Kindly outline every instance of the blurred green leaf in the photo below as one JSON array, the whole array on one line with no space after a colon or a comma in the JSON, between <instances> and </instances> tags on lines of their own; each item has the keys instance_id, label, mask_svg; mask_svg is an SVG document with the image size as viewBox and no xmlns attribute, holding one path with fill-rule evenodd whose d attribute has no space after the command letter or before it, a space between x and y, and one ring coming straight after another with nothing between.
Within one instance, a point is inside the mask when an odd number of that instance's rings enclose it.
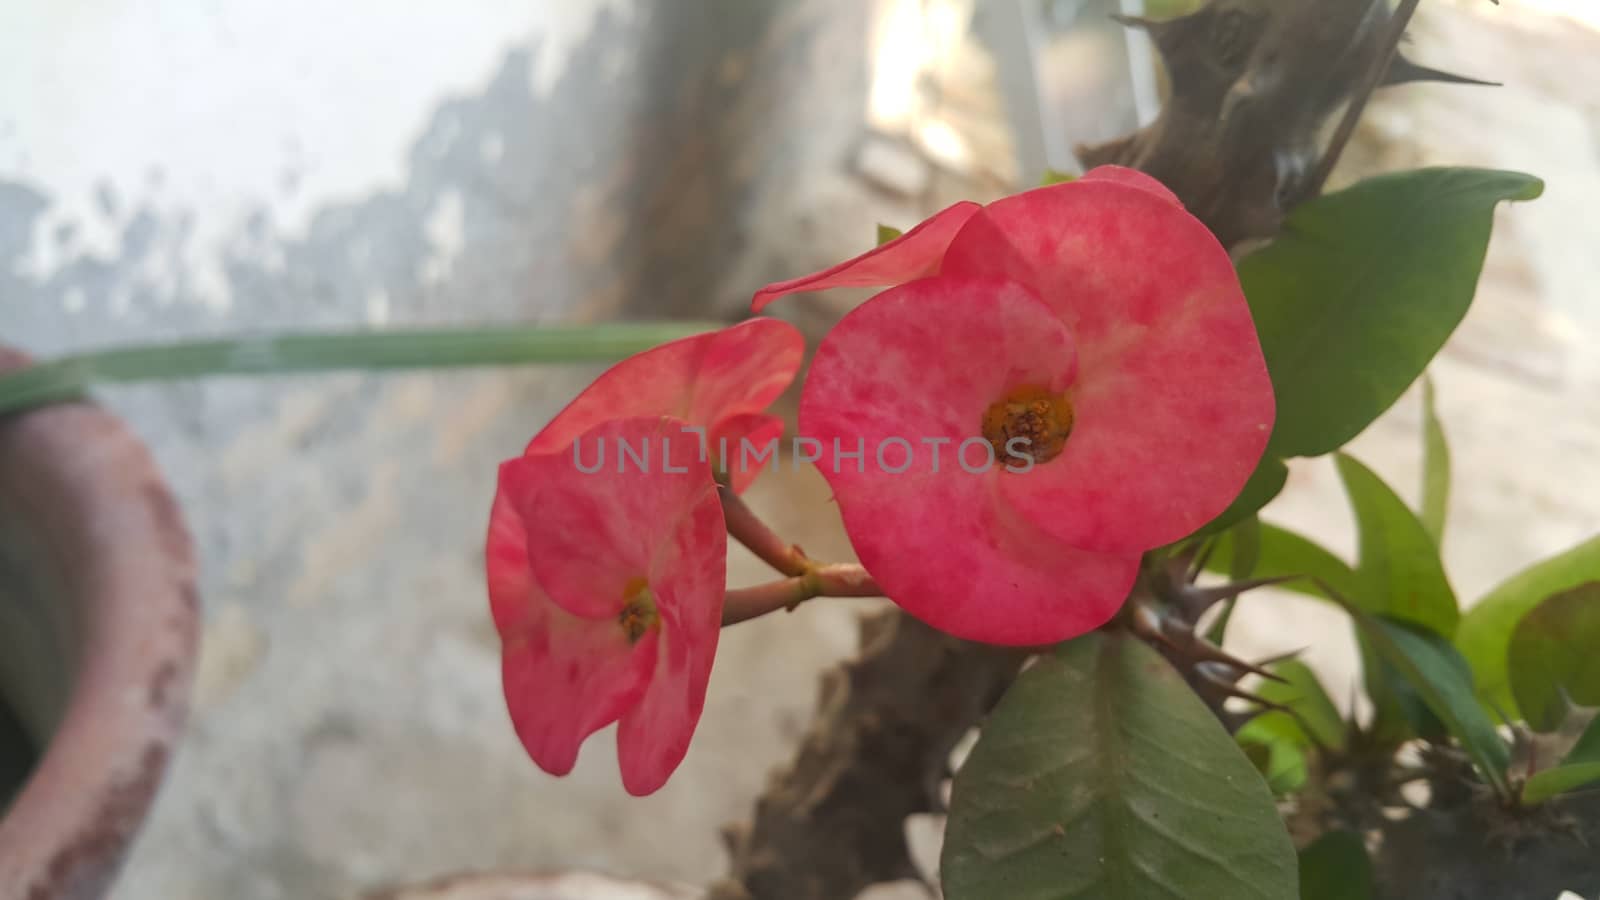
<instances>
[{"instance_id":1,"label":"blurred green leaf","mask_svg":"<svg viewBox=\"0 0 1600 900\"><path fill-rule=\"evenodd\" d=\"M878 246L882 246L902 236L903 230L881 223L877 225L877 233L876 237Z\"/></svg>"},{"instance_id":2,"label":"blurred green leaf","mask_svg":"<svg viewBox=\"0 0 1600 900\"><path fill-rule=\"evenodd\" d=\"M1600 716L1596 716L1589 724L1574 746L1558 766L1537 773L1524 784L1521 800L1525 805L1537 805L1557 795L1600 780Z\"/></svg>"},{"instance_id":3,"label":"blurred green leaf","mask_svg":"<svg viewBox=\"0 0 1600 900\"><path fill-rule=\"evenodd\" d=\"M1335 750L1346 746L1346 727L1335 706L1310 668L1296 660L1285 660L1271 666L1271 671L1289 683L1282 683L1264 679L1252 686L1252 691L1262 698L1289 708L1293 714L1270 709L1254 717L1236 732L1235 737L1263 774L1275 794L1286 795L1301 788L1307 779L1307 754L1320 747Z\"/></svg>"},{"instance_id":4,"label":"blurred green leaf","mask_svg":"<svg viewBox=\"0 0 1600 900\"><path fill-rule=\"evenodd\" d=\"M1309 769L1305 751L1292 742L1277 736L1252 730L1248 724L1235 735L1235 740L1266 783L1272 794L1278 797L1286 797L1300 790L1309 779Z\"/></svg>"},{"instance_id":5,"label":"blurred green leaf","mask_svg":"<svg viewBox=\"0 0 1600 900\"><path fill-rule=\"evenodd\" d=\"M1436 545L1417 516L1371 470L1350 456L1339 454L1335 459L1356 519L1359 536L1358 560L1355 570L1362 590L1352 598L1368 611L1417 624L1448 638L1454 634L1459 618L1456 599L1447 579Z\"/></svg>"},{"instance_id":6,"label":"blurred green leaf","mask_svg":"<svg viewBox=\"0 0 1600 900\"><path fill-rule=\"evenodd\" d=\"M1080 176L1061 172L1056 170L1047 168L1041 178L1040 186L1049 186L1077 181Z\"/></svg>"},{"instance_id":7,"label":"blurred green leaf","mask_svg":"<svg viewBox=\"0 0 1600 900\"><path fill-rule=\"evenodd\" d=\"M1337 708L1310 667L1297 660L1283 660L1268 667L1287 684L1264 679L1254 686L1253 691L1262 698L1293 710L1294 715L1270 710L1254 718L1250 723L1296 741L1307 747L1319 746L1336 751L1346 748L1347 727Z\"/></svg>"},{"instance_id":8,"label":"blurred green leaf","mask_svg":"<svg viewBox=\"0 0 1600 900\"><path fill-rule=\"evenodd\" d=\"M1600 580L1600 535L1559 555L1538 563L1503 582L1467 611L1460 623L1454 642L1471 665L1480 698L1514 718L1517 713L1507 674L1507 657L1513 630L1525 615L1548 597L1590 581Z\"/></svg>"},{"instance_id":9,"label":"blurred green leaf","mask_svg":"<svg viewBox=\"0 0 1600 900\"><path fill-rule=\"evenodd\" d=\"M1543 193L1542 181L1521 173L1461 168L1434 168L1379 176L1302 205L1289 216L1282 236L1240 262L1239 270L1277 396L1278 414L1268 454L1277 457L1318 456L1340 448L1394 403L1424 369L1462 319L1473 299L1489 238L1495 205L1504 200L1531 200Z\"/></svg>"},{"instance_id":10,"label":"blurred green leaf","mask_svg":"<svg viewBox=\"0 0 1600 900\"><path fill-rule=\"evenodd\" d=\"M1208 709L1164 659L1140 641L1115 633L1091 633L1068 643L1021 674L992 715L968 761L956 776L941 869L945 896L951 900L1074 897L1125 900L1175 896L1237 900L1283 900L1294 895L1297 883L1294 851L1269 791L1247 758Z\"/></svg>"},{"instance_id":11,"label":"blurred green leaf","mask_svg":"<svg viewBox=\"0 0 1600 900\"><path fill-rule=\"evenodd\" d=\"M1300 852L1300 900L1373 900L1375 875L1364 844L1359 835L1344 830L1327 833Z\"/></svg>"},{"instance_id":12,"label":"blurred green leaf","mask_svg":"<svg viewBox=\"0 0 1600 900\"><path fill-rule=\"evenodd\" d=\"M1269 523L1260 523L1257 541L1256 562L1247 576L1235 576L1238 538L1233 530L1217 537L1206 569L1235 578L1246 577L1270 578L1297 575L1305 575L1318 579L1348 597L1354 597L1364 589L1353 568L1332 553L1299 534ZM1317 597L1326 597L1320 585L1309 578L1300 578L1278 585L1282 589Z\"/></svg>"},{"instance_id":13,"label":"blurred green leaf","mask_svg":"<svg viewBox=\"0 0 1600 900\"><path fill-rule=\"evenodd\" d=\"M1431 379L1424 375L1423 392L1424 448L1421 520L1437 546L1441 547L1447 518L1451 476L1451 457L1445 433L1437 414L1434 386Z\"/></svg>"},{"instance_id":14,"label":"blurred green leaf","mask_svg":"<svg viewBox=\"0 0 1600 900\"><path fill-rule=\"evenodd\" d=\"M1516 704L1527 724L1536 731L1547 732L1558 730L1567 719L1570 704L1600 707L1600 617L1600 581L1588 583L1551 596L1525 615L1513 632L1507 655L1508 674Z\"/></svg>"},{"instance_id":15,"label":"blurred green leaf","mask_svg":"<svg viewBox=\"0 0 1600 900\"><path fill-rule=\"evenodd\" d=\"M1502 797L1507 796L1506 770L1510 760L1508 748L1474 695L1471 673L1466 663L1446 640L1436 634L1405 623L1370 615L1351 605L1347 605L1371 651L1404 680L1472 760L1484 778Z\"/></svg>"},{"instance_id":16,"label":"blurred green leaf","mask_svg":"<svg viewBox=\"0 0 1600 900\"><path fill-rule=\"evenodd\" d=\"M577 326L508 325L482 328L395 330L251 337L190 341L106 350L64 357L0 375L0 414L79 397L95 384L231 375L280 374L341 370L481 366L538 363L577 363L615 361L672 340L720 327L712 322L640 322Z\"/></svg>"},{"instance_id":17,"label":"blurred green leaf","mask_svg":"<svg viewBox=\"0 0 1600 900\"><path fill-rule=\"evenodd\" d=\"M1535 773L1524 784L1521 797L1522 802L1527 805L1539 805L1560 794L1600 781L1600 761L1570 765L1565 764Z\"/></svg>"},{"instance_id":18,"label":"blurred green leaf","mask_svg":"<svg viewBox=\"0 0 1600 900\"><path fill-rule=\"evenodd\" d=\"M1260 549L1261 525L1259 518L1252 514L1237 524L1217 540L1228 539L1229 550L1231 559L1227 565L1222 567L1230 580L1241 581L1249 577L1259 561ZM1218 612L1207 629L1205 636L1208 641L1219 646L1225 642L1227 629L1237 605L1238 595L1226 597L1221 603Z\"/></svg>"},{"instance_id":19,"label":"blurred green leaf","mask_svg":"<svg viewBox=\"0 0 1600 900\"><path fill-rule=\"evenodd\" d=\"M1231 559L1227 575L1232 580L1239 581L1250 577L1260 563L1262 544L1262 526L1258 516L1251 515L1229 530L1226 535L1230 540Z\"/></svg>"},{"instance_id":20,"label":"blurred green leaf","mask_svg":"<svg viewBox=\"0 0 1600 900\"><path fill-rule=\"evenodd\" d=\"M1589 724L1573 747L1562 761L1564 765L1571 765L1591 763L1600 763L1600 716L1596 716Z\"/></svg>"}]
</instances>

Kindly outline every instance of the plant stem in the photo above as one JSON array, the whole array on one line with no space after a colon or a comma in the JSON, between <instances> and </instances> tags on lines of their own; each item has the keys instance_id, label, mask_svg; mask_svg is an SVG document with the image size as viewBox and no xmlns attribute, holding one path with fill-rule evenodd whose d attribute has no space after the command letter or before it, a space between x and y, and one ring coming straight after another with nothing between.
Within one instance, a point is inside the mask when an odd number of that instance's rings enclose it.
<instances>
[{"instance_id":1,"label":"plant stem","mask_svg":"<svg viewBox=\"0 0 1600 900\"><path fill-rule=\"evenodd\" d=\"M815 565L798 546L786 542L759 518L729 485L721 484L719 490L729 535L778 572L790 576L803 576Z\"/></svg>"},{"instance_id":2,"label":"plant stem","mask_svg":"<svg viewBox=\"0 0 1600 900\"><path fill-rule=\"evenodd\" d=\"M805 574L746 588L729 590L726 594L722 624L726 627L782 609L793 609L801 603L816 597L867 597L882 596L882 591L873 578L858 564L813 564Z\"/></svg>"}]
</instances>

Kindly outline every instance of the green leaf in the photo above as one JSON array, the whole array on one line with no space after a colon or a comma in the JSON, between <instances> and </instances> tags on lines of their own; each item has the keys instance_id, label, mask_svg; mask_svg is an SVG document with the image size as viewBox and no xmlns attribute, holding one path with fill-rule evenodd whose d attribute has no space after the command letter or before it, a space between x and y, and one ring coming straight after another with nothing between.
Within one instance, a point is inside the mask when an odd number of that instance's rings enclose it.
<instances>
[{"instance_id":1,"label":"green leaf","mask_svg":"<svg viewBox=\"0 0 1600 900\"><path fill-rule=\"evenodd\" d=\"M1041 178L1040 186L1049 186L1077 181L1080 176L1061 172L1056 170L1047 168Z\"/></svg>"},{"instance_id":2,"label":"green leaf","mask_svg":"<svg viewBox=\"0 0 1600 900\"><path fill-rule=\"evenodd\" d=\"M1584 706L1600 706L1600 644L1600 581L1588 583L1551 596L1527 614L1514 629L1508 650L1508 674L1516 704L1527 723L1536 731L1547 732L1558 730L1568 718L1569 703Z\"/></svg>"},{"instance_id":3,"label":"green leaf","mask_svg":"<svg viewBox=\"0 0 1600 900\"><path fill-rule=\"evenodd\" d=\"M1271 666L1270 670L1288 683L1282 683L1264 679L1254 686L1254 692L1262 698L1289 708L1295 715L1274 711L1264 712L1247 723L1296 741L1305 747L1320 746L1337 752L1346 746L1346 725L1337 708L1312 670L1299 660L1285 660Z\"/></svg>"},{"instance_id":4,"label":"green leaf","mask_svg":"<svg viewBox=\"0 0 1600 900\"><path fill-rule=\"evenodd\" d=\"M1600 763L1600 715L1592 720L1563 761L1562 765L1573 765L1591 763Z\"/></svg>"},{"instance_id":5,"label":"green leaf","mask_svg":"<svg viewBox=\"0 0 1600 900\"><path fill-rule=\"evenodd\" d=\"M1330 552L1301 535L1268 523L1262 523L1260 527L1256 562L1250 571L1250 577L1269 578L1304 575L1312 578L1300 578L1280 584L1279 588L1317 597L1326 597L1314 577L1347 597L1354 597L1363 590L1363 584L1349 565ZM1231 531L1218 537L1207 563L1207 569L1235 578L1237 536Z\"/></svg>"},{"instance_id":6,"label":"green leaf","mask_svg":"<svg viewBox=\"0 0 1600 900\"><path fill-rule=\"evenodd\" d=\"M1206 536L1220 533L1259 511L1281 492L1287 480L1288 470L1284 462L1278 458L1264 457L1230 506L1209 523L1197 530L1192 536Z\"/></svg>"},{"instance_id":7,"label":"green leaf","mask_svg":"<svg viewBox=\"0 0 1600 900\"><path fill-rule=\"evenodd\" d=\"M1560 794L1600 781L1600 761L1569 765L1565 764L1535 773L1524 784L1521 797L1522 802L1527 805L1538 805Z\"/></svg>"},{"instance_id":8,"label":"green leaf","mask_svg":"<svg viewBox=\"0 0 1600 900\"><path fill-rule=\"evenodd\" d=\"M1423 389L1424 451L1421 511L1420 518L1437 546L1441 547L1446 523L1451 479L1451 456L1446 437L1437 414L1434 386L1431 379L1424 376Z\"/></svg>"},{"instance_id":9,"label":"green leaf","mask_svg":"<svg viewBox=\"0 0 1600 900\"><path fill-rule=\"evenodd\" d=\"M1283 900L1294 895L1297 882L1294 851L1268 789L1243 752L1183 680L1157 653L1135 639L1113 633L1091 633L1071 642L1023 673L1003 698L956 779L942 865L945 896L951 900L1138 900L1153 897L1227 898L1231 900Z\"/></svg>"},{"instance_id":10,"label":"green leaf","mask_svg":"<svg viewBox=\"0 0 1600 900\"><path fill-rule=\"evenodd\" d=\"M1260 519L1252 514L1227 531L1223 536L1227 541L1231 560L1223 569L1231 581L1237 581L1248 579L1259 561L1261 529ZM1227 629L1238 602L1238 595L1224 598L1205 634L1206 640L1219 646L1225 642Z\"/></svg>"},{"instance_id":11,"label":"green leaf","mask_svg":"<svg viewBox=\"0 0 1600 900\"><path fill-rule=\"evenodd\" d=\"M338 370L478 366L536 363L612 362L672 340L720 327L712 323L685 322L657 323L639 322L581 326L504 326L466 329L400 330L249 337L191 341L106 350L65 357L0 375L0 414L79 397L93 384L231 375L300 373Z\"/></svg>"},{"instance_id":12,"label":"green leaf","mask_svg":"<svg viewBox=\"0 0 1600 900\"><path fill-rule=\"evenodd\" d=\"M877 227L876 237L878 246L882 246L902 236L903 230L891 226L879 223Z\"/></svg>"},{"instance_id":13,"label":"green leaf","mask_svg":"<svg viewBox=\"0 0 1600 900\"><path fill-rule=\"evenodd\" d=\"M1502 796L1507 796L1506 770L1509 765L1509 750L1485 712L1475 699L1470 671L1466 663L1446 640L1434 633L1400 622L1369 615L1351 605L1346 605L1368 647L1407 684L1426 707L1458 742L1488 783L1494 786Z\"/></svg>"},{"instance_id":14,"label":"green leaf","mask_svg":"<svg viewBox=\"0 0 1600 900\"><path fill-rule=\"evenodd\" d=\"M1230 580L1239 581L1249 578L1258 566L1261 556L1262 524L1257 516L1252 514L1227 532L1231 545L1230 549L1232 558L1227 573Z\"/></svg>"},{"instance_id":15,"label":"green leaf","mask_svg":"<svg viewBox=\"0 0 1600 900\"><path fill-rule=\"evenodd\" d=\"M1277 797L1292 795L1303 787L1309 778L1309 769L1305 751L1292 742L1273 735L1260 733L1250 730L1248 725L1235 734L1236 741L1265 781L1270 791Z\"/></svg>"},{"instance_id":16,"label":"green leaf","mask_svg":"<svg viewBox=\"0 0 1600 900\"><path fill-rule=\"evenodd\" d=\"M1300 900L1371 900L1374 895L1375 873L1360 835L1344 831L1333 831L1326 834L1300 852Z\"/></svg>"},{"instance_id":17,"label":"green leaf","mask_svg":"<svg viewBox=\"0 0 1600 900\"><path fill-rule=\"evenodd\" d=\"M1596 716L1589 724L1574 746L1558 766L1536 773L1524 784L1521 799L1525 805L1537 805L1557 795L1600 780L1600 716Z\"/></svg>"},{"instance_id":18,"label":"green leaf","mask_svg":"<svg viewBox=\"0 0 1600 900\"><path fill-rule=\"evenodd\" d=\"M1320 746L1332 750L1343 749L1346 744L1346 727L1336 708L1311 669L1296 660L1285 660L1272 666L1272 671L1288 683L1262 680L1251 688L1258 696L1291 709L1293 714L1272 710L1255 716L1236 732L1235 737L1265 777L1275 794L1284 795L1298 790L1307 780L1307 754Z\"/></svg>"},{"instance_id":19,"label":"green leaf","mask_svg":"<svg viewBox=\"0 0 1600 900\"><path fill-rule=\"evenodd\" d=\"M1318 456L1340 448L1390 406L1422 372L1464 316L1473 299L1491 231L1494 207L1503 200L1531 200L1542 194L1543 182L1525 174L1492 170L1434 168L1379 176L1304 204L1289 215L1283 235L1239 263L1239 274L1252 310L1278 402L1278 414L1268 453L1277 457Z\"/></svg>"},{"instance_id":20,"label":"green leaf","mask_svg":"<svg viewBox=\"0 0 1600 900\"><path fill-rule=\"evenodd\" d=\"M1481 699L1514 717L1517 712L1507 674L1507 656L1513 630L1523 617L1546 598L1589 581L1600 580L1600 535L1559 555L1534 565L1503 582L1467 611L1460 623L1454 642L1470 663Z\"/></svg>"},{"instance_id":21,"label":"green leaf","mask_svg":"<svg viewBox=\"0 0 1600 900\"><path fill-rule=\"evenodd\" d=\"M1368 611L1420 625L1448 638L1454 634L1459 618L1456 598L1446 577L1437 547L1419 519L1371 470L1350 456L1339 454L1335 459L1355 516L1359 534L1357 575L1363 589L1352 597Z\"/></svg>"}]
</instances>

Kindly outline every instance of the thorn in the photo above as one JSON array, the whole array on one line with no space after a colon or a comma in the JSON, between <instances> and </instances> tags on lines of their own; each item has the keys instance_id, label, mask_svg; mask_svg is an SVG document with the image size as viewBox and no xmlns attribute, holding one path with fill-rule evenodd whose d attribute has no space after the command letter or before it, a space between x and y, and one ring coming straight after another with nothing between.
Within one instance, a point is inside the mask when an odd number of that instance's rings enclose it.
<instances>
[{"instance_id":1,"label":"thorn","mask_svg":"<svg viewBox=\"0 0 1600 900\"><path fill-rule=\"evenodd\" d=\"M1181 652L1182 648L1176 645L1167 633L1164 620L1157 611L1141 603L1133 607L1130 619L1131 630L1140 637L1158 642L1176 652Z\"/></svg>"},{"instance_id":2,"label":"thorn","mask_svg":"<svg viewBox=\"0 0 1600 900\"><path fill-rule=\"evenodd\" d=\"M1196 621L1216 603L1235 598L1246 591L1262 587L1271 586L1293 580L1296 576L1277 576L1279 577L1250 579L1208 588L1185 588L1180 595L1183 612Z\"/></svg>"},{"instance_id":3,"label":"thorn","mask_svg":"<svg viewBox=\"0 0 1600 900\"><path fill-rule=\"evenodd\" d=\"M1243 580L1192 592L1196 598L1202 600L1207 608L1214 603L1233 598L1249 590L1281 584L1292 580L1299 576L1277 576Z\"/></svg>"},{"instance_id":4,"label":"thorn","mask_svg":"<svg viewBox=\"0 0 1600 900\"><path fill-rule=\"evenodd\" d=\"M1277 683L1288 684L1285 679L1260 666L1235 657L1223 649L1191 634L1189 644L1185 651L1190 658L1197 663L1215 663L1241 670L1241 674L1247 672Z\"/></svg>"},{"instance_id":5,"label":"thorn","mask_svg":"<svg viewBox=\"0 0 1600 900\"><path fill-rule=\"evenodd\" d=\"M1160 23L1142 16L1113 13L1109 18L1113 21L1126 27L1151 31L1159 27Z\"/></svg>"},{"instance_id":6,"label":"thorn","mask_svg":"<svg viewBox=\"0 0 1600 900\"><path fill-rule=\"evenodd\" d=\"M1285 706L1240 688L1225 676L1216 672L1213 665L1203 663L1195 667L1196 675L1213 687L1221 691L1228 696L1233 697L1257 704L1266 710L1281 712L1293 715L1293 711Z\"/></svg>"},{"instance_id":7,"label":"thorn","mask_svg":"<svg viewBox=\"0 0 1600 900\"><path fill-rule=\"evenodd\" d=\"M1256 664L1264 667L1273 665L1282 662L1296 659L1307 651L1310 647L1303 647L1298 649L1281 653L1259 660Z\"/></svg>"},{"instance_id":8,"label":"thorn","mask_svg":"<svg viewBox=\"0 0 1600 900\"><path fill-rule=\"evenodd\" d=\"M1435 82L1498 87L1502 84L1459 75L1414 63L1397 53L1381 86L1393 86L1402 84L1422 82Z\"/></svg>"}]
</instances>

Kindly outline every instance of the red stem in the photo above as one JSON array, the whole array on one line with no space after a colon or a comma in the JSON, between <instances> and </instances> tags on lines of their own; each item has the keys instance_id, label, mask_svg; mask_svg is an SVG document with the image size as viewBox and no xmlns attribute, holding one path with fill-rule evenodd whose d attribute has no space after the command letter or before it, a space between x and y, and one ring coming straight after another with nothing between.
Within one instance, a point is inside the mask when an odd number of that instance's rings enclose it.
<instances>
[{"instance_id":1,"label":"red stem","mask_svg":"<svg viewBox=\"0 0 1600 900\"><path fill-rule=\"evenodd\" d=\"M856 564L814 564L805 574L746 588L730 590L726 593L722 624L728 626L783 609L791 610L804 601L817 597L870 597L882 595L882 590L864 568Z\"/></svg>"},{"instance_id":2,"label":"red stem","mask_svg":"<svg viewBox=\"0 0 1600 900\"><path fill-rule=\"evenodd\" d=\"M718 487L729 535L773 568L783 574L795 577L802 576L815 565L805 555L798 546L787 543L758 518L730 486L725 484Z\"/></svg>"}]
</instances>

